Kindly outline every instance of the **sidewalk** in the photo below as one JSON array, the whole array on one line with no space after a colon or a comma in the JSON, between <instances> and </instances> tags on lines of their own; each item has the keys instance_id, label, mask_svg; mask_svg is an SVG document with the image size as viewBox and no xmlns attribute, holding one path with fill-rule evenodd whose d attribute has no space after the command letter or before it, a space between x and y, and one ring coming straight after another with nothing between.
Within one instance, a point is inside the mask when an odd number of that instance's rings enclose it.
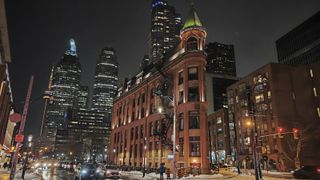
<instances>
[{"instance_id":1,"label":"sidewalk","mask_svg":"<svg viewBox=\"0 0 320 180\"><path fill-rule=\"evenodd\" d=\"M291 179L293 178L292 173L288 172L278 172L262 170L262 175L266 177L270 177L286 179ZM234 171L230 169L221 169L220 172L221 174L229 176L232 175L238 175L237 172ZM254 170L252 169L241 169L241 174L244 175L250 176L254 176Z\"/></svg>"},{"instance_id":2,"label":"sidewalk","mask_svg":"<svg viewBox=\"0 0 320 180\"><path fill-rule=\"evenodd\" d=\"M42 177L39 175L35 173L28 171L25 173L25 177L24 180L42 180ZM2 169L0 171L0 180L9 180L10 175L10 171L9 171ZM15 175L15 176L14 180L22 180L21 176L21 174L22 176L21 171L17 171Z\"/></svg>"}]
</instances>

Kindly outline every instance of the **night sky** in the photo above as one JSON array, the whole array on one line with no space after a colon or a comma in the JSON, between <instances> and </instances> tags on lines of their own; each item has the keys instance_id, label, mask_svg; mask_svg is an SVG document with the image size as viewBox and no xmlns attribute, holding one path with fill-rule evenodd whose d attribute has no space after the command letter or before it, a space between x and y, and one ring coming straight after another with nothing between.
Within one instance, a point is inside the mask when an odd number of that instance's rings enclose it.
<instances>
[{"instance_id":1,"label":"night sky","mask_svg":"<svg viewBox=\"0 0 320 180\"><path fill-rule=\"evenodd\" d=\"M22 102L25 97L30 75L35 74L35 81L32 99L37 99L47 87L50 70L51 66L59 60L68 46L68 38L74 38L76 42L80 61L82 68L82 84L92 86L95 64L101 49L109 44L116 49L119 63L120 79L127 76L134 75L144 54L148 53L147 38L150 28L151 0L30 0L26 1L16 0L7 0L6 6L12 58L12 62L9 68L16 108L22 111ZM320 10L320 0L315 0L194 0L196 9L200 18L208 33L207 42L218 42L235 45L235 51L238 76L243 76L268 62L277 61L275 41L287 32ZM34 135L38 134L43 105L42 100L33 102L30 106L30 113L27 120L27 132L33 131ZM190 0L168 0L169 4L175 6L177 12L181 14L184 19L190 7Z\"/></svg>"}]
</instances>

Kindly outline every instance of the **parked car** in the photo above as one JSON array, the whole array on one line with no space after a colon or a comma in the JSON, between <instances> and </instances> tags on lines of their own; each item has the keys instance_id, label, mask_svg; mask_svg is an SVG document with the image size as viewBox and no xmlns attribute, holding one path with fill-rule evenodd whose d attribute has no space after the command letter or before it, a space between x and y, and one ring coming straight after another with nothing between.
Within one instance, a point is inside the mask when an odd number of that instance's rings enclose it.
<instances>
[{"instance_id":1,"label":"parked car","mask_svg":"<svg viewBox=\"0 0 320 180\"><path fill-rule=\"evenodd\" d=\"M303 166L303 167L299 169L294 171L293 176L298 179L309 179L320 180L320 166Z\"/></svg>"},{"instance_id":2,"label":"parked car","mask_svg":"<svg viewBox=\"0 0 320 180\"><path fill-rule=\"evenodd\" d=\"M75 179L78 180L83 180L87 179L89 180L98 179L97 174L96 172L97 168L94 164L84 164L79 167L81 168L78 168L75 172Z\"/></svg>"}]
</instances>

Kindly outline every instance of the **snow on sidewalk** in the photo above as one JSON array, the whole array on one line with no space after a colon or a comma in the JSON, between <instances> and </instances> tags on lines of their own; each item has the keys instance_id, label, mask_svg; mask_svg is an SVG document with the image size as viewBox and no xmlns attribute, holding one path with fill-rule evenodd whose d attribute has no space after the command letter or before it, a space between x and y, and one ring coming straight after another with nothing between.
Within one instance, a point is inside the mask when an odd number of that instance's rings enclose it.
<instances>
[{"instance_id":1,"label":"snow on sidewalk","mask_svg":"<svg viewBox=\"0 0 320 180\"><path fill-rule=\"evenodd\" d=\"M187 177L179 178L182 179L211 179L220 178L224 176L220 174L209 175L205 174L201 174L201 175L194 176L190 175ZM143 173L139 171L123 171L122 174L124 175L128 175L133 178L142 179L143 179L142 177ZM158 179L160 178L160 174L157 174L153 172L154 173L145 174L145 177L143 178L150 179ZM166 174L164 174L164 179L166 179ZM171 175L171 179L173 177L172 173Z\"/></svg>"}]
</instances>

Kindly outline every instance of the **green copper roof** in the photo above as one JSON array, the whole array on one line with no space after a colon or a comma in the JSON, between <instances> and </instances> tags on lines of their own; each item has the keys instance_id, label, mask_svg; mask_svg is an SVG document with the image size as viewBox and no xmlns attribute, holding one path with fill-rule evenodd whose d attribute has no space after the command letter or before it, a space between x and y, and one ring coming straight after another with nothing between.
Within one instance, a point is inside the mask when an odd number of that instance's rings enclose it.
<instances>
[{"instance_id":1,"label":"green copper roof","mask_svg":"<svg viewBox=\"0 0 320 180\"><path fill-rule=\"evenodd\" d=\"M184 29L192 27L201 27L202 25L202 24L197 14L193 5L192 6L188 16L182 29Z\"/></svg>"}]
</instances>

